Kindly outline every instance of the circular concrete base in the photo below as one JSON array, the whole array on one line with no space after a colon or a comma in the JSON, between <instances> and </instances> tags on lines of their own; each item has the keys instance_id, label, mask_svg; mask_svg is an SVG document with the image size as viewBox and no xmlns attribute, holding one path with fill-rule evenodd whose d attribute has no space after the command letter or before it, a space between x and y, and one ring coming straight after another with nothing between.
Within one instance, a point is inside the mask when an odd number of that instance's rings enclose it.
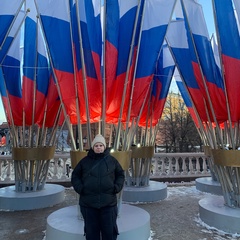
<instances>
[{"instance_id":1,"label":"circular concrete base","mask_svg":"<svg viewBox=\"0 0 240 240\"><path fill-rule=\"evenodd\" d=\"M48 216L47 221L46 240L81 240L85 240L84 231L84 221L78 218L78 213L79 209L77 205L74 206L66 207L54 212ZM120 215L117 220L118 227L119 233L118 240L135 240L133 239L142 240L147 240L150 236L150 215L144 210L137 207L128 205L123 203L121 207Z\"/></svg>"},{"instance_id":2,"label":"circular concrete base","mask_svg":"<svg viewBox=\"0 0 240 240\"><path fill-rule=\"evenodd\" d=\"M240 234L240 208L231 208L225 205L224 204L224 198L221 196L210 196L212 197L205 198L199 201L199 210L201 220L205 223L210 226L226 232L228 233L235 234L235 233Z\"/></svg>"},{"instance_id":3,"label":"circular concrete base","mask_svg":"<svg viewBox=\"0 0 240 240\"><path fill-rule=\"evenodd\" d=\"M213 177L203 177L201 178L197 178L195 181L196 185L196 189L203 192L206 192L217 195L222 195L222 189L220 183L217 181L215 181L211 178Z\"/></svg>"},{"instance_id":4,"label":"circular concrete base","mask_svg":"<svg viewBox=\"0 0 240 240\"><path fill-rule=\"evenodd\" d=\"M43 208L47 207L52 206L61 202L64 200L64 187L60 185L50 184L46 184L43 190L35 192L16 192L15 190L15 186L11 186L2 188L0 188L0 209L3 210L30 210Z\"/></svg>"},{"instance_id":5,"label":"circular concrete base","mask_svg":"<svg viewBox=\"0 0 240 240\"><path fill-rule=\"evenodd\" d=\"M153 202L165 199L167 196L167 186L166 184L154 181L150 181L149 184L149 186L143 187L129 187L125 186L123 190L122 200L126 202Z\"/></svg>"}]
</instances>

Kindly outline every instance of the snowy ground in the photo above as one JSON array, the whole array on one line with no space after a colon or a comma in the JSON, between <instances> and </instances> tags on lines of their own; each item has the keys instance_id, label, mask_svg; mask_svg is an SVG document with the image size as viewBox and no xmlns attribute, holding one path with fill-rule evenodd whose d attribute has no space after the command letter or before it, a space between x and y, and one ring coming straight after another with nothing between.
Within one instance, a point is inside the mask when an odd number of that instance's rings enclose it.
<instances>
[{"instance_id":1,"label":"snowy ground","mask_svg":"<svg viewBox=\"0 0 240 240\"><path fill-rule=\"evenodd\" d=\"M138 203L134 205L147 211L151 217L151 236L148 240L240 240L240 234L229 234L206 225L199 219L199 210L198 201L203 198L209 196L209 194L198 191L195 187L194 182L191 183L173 184L168 184L168 194L167 198L159 202L147 203ZM45 239L46 223L47 217L53 212L63 207L75 205L77 204L77 196L72 188L66 188L65 193L65 199L62 203L52 207L28 211L1 211L0 216L0 239L9 240L41 240Z\"/></svg>"},{"instance_id":2,"label":"snowy ground","mask_svg":"<svg viewBox=\"0 0 240 240\"><path fill-rule=\"evenodd\" d=\"M151 236L148 240L211 240L209 239L218 240L240 240L240 234L230 234L209 226L202 221L199 216L199 210L198 201L201 199L211 195L211 194L198 191L195 187L194 183L189 183L187 186L186 183L181 183L183 184L168 185L168 197L160 202L156 203L147 204L139 203L136 205L142 208L149 212L151 216ZM240 231L240 225L239 227L239 233Z\"/></svg>"}]
</instances>

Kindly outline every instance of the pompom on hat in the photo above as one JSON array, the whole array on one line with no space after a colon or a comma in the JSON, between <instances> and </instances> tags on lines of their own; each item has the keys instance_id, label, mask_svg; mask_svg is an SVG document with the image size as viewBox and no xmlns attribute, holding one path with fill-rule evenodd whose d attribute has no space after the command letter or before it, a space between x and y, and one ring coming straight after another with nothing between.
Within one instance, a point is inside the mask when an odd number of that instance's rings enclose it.
<instances>
[{"instance_id":1,"label":"pompom on hat","mask_svg":"<svg viewBox=\"0 0 240 240\"><path fill-rule=\"evenodd\" d=\"M104 137L100 134L98 134L98 136L97 134L92 142L91 147L93 148L96 143L101 143L105 146L103 147L106 148L106 142Z\"/></svg>"}]
</instances>

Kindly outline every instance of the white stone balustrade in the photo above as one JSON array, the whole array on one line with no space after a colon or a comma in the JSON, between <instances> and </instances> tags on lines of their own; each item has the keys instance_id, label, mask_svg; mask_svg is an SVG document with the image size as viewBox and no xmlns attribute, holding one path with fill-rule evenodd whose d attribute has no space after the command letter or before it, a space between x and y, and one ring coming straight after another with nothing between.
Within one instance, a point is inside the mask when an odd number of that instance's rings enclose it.
<instances>
[{"instance_id":1,"label":"white stone balustrade","mask_svg":"<svg viewBox=\"0 0 240 240\"><path fill-rule=\"evenodd\" d=\"M208 176L210 175L210 171L208 167L207 158L204 154L205 153L155 153L152 161L153 163L153 168L151 172L151 178L172 178L191 177Z\"/></svg>"},{"instance_id":2,"label":"white stone balustrade","mask_svg":"<svg viewBox=\"0 0 240 240\"><path fill-rule=\"evenodd\" d=\"M151 179L158 178L183 178L190 177L211 176L210 171L208 167L207 158L203 153L155 153L152 161L152 165L150 177ZM70 153L56 153L54 157L55 158L50 161L47 182L66 182L70 181L72 172L71 165ZM0 155L0 184L14 184L14 166L13 161L11 155Z\"/></svg>"}]
</instances>

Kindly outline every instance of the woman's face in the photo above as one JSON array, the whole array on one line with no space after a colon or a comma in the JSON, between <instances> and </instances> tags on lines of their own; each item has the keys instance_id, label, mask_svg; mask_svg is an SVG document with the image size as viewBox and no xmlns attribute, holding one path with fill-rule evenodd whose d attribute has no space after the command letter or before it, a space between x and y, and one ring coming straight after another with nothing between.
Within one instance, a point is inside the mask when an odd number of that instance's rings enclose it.
<instances>
[{"instance_id":1,"label":"woman's face","mask_svg":"<svg viewBox=\"0 0 240 240\"><path fill-rule=\"evenodd\" d=\"M104 151L104 145L101 143L96 143L93 147L94 152L97 153L103 153Z\"/></svg>"}]
</instances>

